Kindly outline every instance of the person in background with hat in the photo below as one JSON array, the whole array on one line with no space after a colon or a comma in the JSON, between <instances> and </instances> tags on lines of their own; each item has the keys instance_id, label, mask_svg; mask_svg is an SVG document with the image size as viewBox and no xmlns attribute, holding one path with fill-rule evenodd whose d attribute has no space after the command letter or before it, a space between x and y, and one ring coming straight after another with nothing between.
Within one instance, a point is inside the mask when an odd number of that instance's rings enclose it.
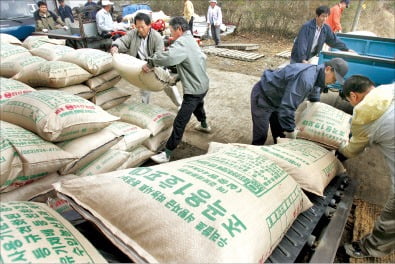
<instances>
[{"instance_id":1,"label":"person in background with hat","mask_svg":"<svg viewBox=\"0 0 395 264\"><path fill-rule=\"evenodd\" d=\"M189 25L189 28L193 36L193 28L194 12L194 8L193 3L189 0L184 0L184 9L183 13L184 17L187 21Z\"/></svg>"},{"instance_id":2,"label":"person in background with hat","mask_svg":"<svg viewBox=\"0 0 395 264\"><path fill-rule=\"evenodd\" d=\"M294 42L291 54L291 59L290 63L309 63L310 59L319 54L323 47L324 43L328 45L333 48L336 48L340 50L345 51L355 52L351 50L339 39L336 36L331 29L328 24L325 23L330 13L329 7L325 6L321 6L316 9L316 17L304 24L301 28Z\"/></svg>"},{"instance_id":3,"label":"person in background with hat","mask_svg":"<svg viewBox=\"0 0 395 264\"><path fill-rule=\"evenodd\" d=\"M47 33L49 29L50 30L53 30L62 28L62 27L67 30L68 28L64 23L61 18L54 14L53 12L49 11L46 2L42 1L38 1L37 5L39 9L34 12L35 25L35 29L37 32L41 31Z\"/></svg>"},{"instance_id":4,"label":"person in background with hat","mask_svg":"<svg viewBox=\"0 0 395 264\"><path fill-rule=\"evenodd\" d=\"M394 83L380 86L375 88L373 83L369 78L359 75L354 75L347 79L343 87L343 92L345 97L354 108L351 123L351 132L352 136L348 144L340 147L337 153L337 157L343 162L346 158L352 158L363 152L368 145L375 145L383 155L389 169L392 183L389 196L383 209L380 215L375 222L372 232L364 236L361 240L356 241L343 245L348 255L355 258L378 257L383 257L390 254L395 251L395 107L394 103L395 95L395 87Z\"/></svg>"},{"instance_id":5,"label":"person in background with hat","mask_svg":"<svg viewBox=\"0 0 395 264\"><path fill-rule=\"evenodd\" d=\"M342 32L341 19L342 13L344 10L344 9L349 7L350 1L351 0L341 0L341 1L332 7L331 7L329 16L327 20L327 23L331 28L334 33Z\"/></svg>"},{"instance_id":6,"label":"person in background with hat","mask_svg":"<svg viewBox=\"0 0 395 264\"><path fill-rule=\"evenodd\" d=\"M72 11L70 7L71 6L66 5L64 1L65 0L58 0L59 5L58 9L59 13L60 16L67 26L71 26L72 23L74 23L74 19Z\"/></svg>"},{"instance_id":7,"label":"person in background with hat","mask_svg":"<svg viewBox=\"0 0 395 264\"><path fill-rule=\"evenodd\" d=\"M221 9L217 4L217 0L211 0L209 1L210 5L208 8L207 17L207 24L210 26L211 30L212 37L214 41L216 46L220 43L220 26L222 23L222 13Z\"/></svg>"},{"instance_id":8,"label":"person in background with hat","mask_svg":"<svg viewBox=\"0 0 395 264\"><path fill-rule=\"evenodd\" d=\"M102 9L96 13L96 22L99 35L104 38L111 38L113 34L111 34L114 30L114 25L111 13L110 12L111 9L114 4L113 2L105 0L103 0L101 4L102 4ZM120 36L113 36L113 39L115 39Z\"/></svg>"},{"instance_id":9,"label":"person in background with hat","mask_svg":"<svg viewBox=\"0 0 395 264\"><path fill-rule=\"evenodd\" d=\"M264 145L266 141L269 127L270 126L274 142L277 143L277 137L296 138L295 123L295 112L298 106L307 98L312 102L316 102L320 100L320 94L327 85L335 83L336 81L342 84L348 71L348 65L342 58L335 58L320 65L298 63L294 64L289 64L283 68L275 70L265 70L260 80L254 86L251 93L251 112L253 124L253 134L252 145Z\"/></svg>"}]
</instances>

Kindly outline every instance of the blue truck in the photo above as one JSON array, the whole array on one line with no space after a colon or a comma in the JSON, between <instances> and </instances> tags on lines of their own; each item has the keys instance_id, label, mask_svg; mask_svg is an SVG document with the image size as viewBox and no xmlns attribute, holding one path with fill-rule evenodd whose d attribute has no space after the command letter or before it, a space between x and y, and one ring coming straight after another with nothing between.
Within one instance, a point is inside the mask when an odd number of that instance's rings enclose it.
<instances>
[{"instance_id":1,"label":"blue truck","mask_svg":"<svg viewBox=\"0 0 395 264\"><path fill-rule=\"evenodd\" d=\"M1 0L0 5L0 33L4 33L12 35L16 37L21 40L23 40L28 37L31 33L35 31L35 23L33 13L37 10L37 6L34 0Z\"/></svg>"},{"instance_id":2,"label":"blue truck","mask_svg":"<svg viewBox=\"0 0 395 264\"><path fill-rule=\"evenodd\" d=\"M376 85L389 84L395 82L395 39L378 37L367 36L346 34L338 34L338 37L351 49L357 52L359 54L346 53L338 51L338 50L324 51L320 53L318 65L335 57L343 58L349 65L349 71L346 76L346 78L356 74L364 75L370 78Z\"/></svg>"}]
</instances>

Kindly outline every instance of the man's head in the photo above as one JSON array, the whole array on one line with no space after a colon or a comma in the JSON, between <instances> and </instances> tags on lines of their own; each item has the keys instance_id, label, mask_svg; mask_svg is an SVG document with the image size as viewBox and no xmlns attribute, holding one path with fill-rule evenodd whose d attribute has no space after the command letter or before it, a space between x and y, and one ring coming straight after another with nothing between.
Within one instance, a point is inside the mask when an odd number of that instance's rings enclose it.
<instances>
[{"instance_id":1,"label":"man's head","mask_svg":"<svg viewBox=\"0 0 395 264\"><path fill-rule=\"evenodd\" d=\"M347 73L348 71L348 67L347 62L340 58L334 58L329 61L324 62L325 68L325 85L333 84L337 81L338 83L343 84L344 82L344 77Z\"/></svg>"},{"instance_id":2,"label":"man's head","mask_svg":"<svg viewBox=\"0 0 395 264\"><path fill-rule=\"evenodd\" d=\"M330 13L330 8L327 6L319 6L316 10L316 23L318 26L322 26L326 21Z\"/></svg>"},{"instance_id":3,"label":"man's head","mask_svg":"<svg viewBox=\"0 0 395 264\"><path fill-rule=\"evenodd\" d=\"M114 5L114 3L110 1L106 0L103 0L102 2L102 6L104 10L105 9L108 13L111 9L112 5Z\"/></svg>"},{"instance_id":4,"label":"man's head","mask_svg":"<svg viewBox=\"0 0 395 264\"><path fill-rule=\"evenodd\" d=\"M139 13L134 17L135 28L138 32L139 36L144 38L149 34L151 26L151 20L149 16L147 14L143 13Z\"/></svg>"},{"instance_id":5,"label":"man's head","mask_svg":"<svg viewBox=\"0 0 395 264\"><path fill-rule=\"evenodd\" d=\"M58 0L58 3L62 6L64 6L65 5L64 0Z\"/></svg>"},{"instance_id":6,"label":"man's head","mask_svg":"<svg viewBox=\"0 0 395 264\"><path fill-rule=\"evenodd\" d=\"M341 6L344 10L344 8L348 8L350 3L350 0L341 0L340 3Z\"/></svg>"},{"instance_id":7,"label":"man's head","mask_svg":"<svg viewBox=\"0 0 395 264\"><path fill-rule=\"evenodd\" d=\"M39 1L37 4L38 8L39 8L39 12L44 13L46 13L48 9L47 7L47 3L43 1Z\"/></svg>"},{"instance_id":8,"label":"man's head","mask_svg":"<svg viewBox=\"0 0 395 264\"><path fill-rule=\"evenodd\" d=\"M343 88L343 94L347 101L349 101L352 106L354 106L361 102L366 95L367 94L373 89L374 89L374 83L368 78L364 76L360 75L353 75L345 81Z\"/></svg>"},{"instance_id":9,"label":"man's head","mask_svg":"<svg viewBox=\"0 0 395 264\"><path fill-rule=\"evenodd\" d=\"M217 4L217 0L210 0L209 2L211 7L213 7Z\"/></svg>"},{"instance_id":10,"label":"man's head","mask_svg":"<svg viewBox=\"0 0 395 264\"><path fill-rule=\"evenodd\" d=\"M178 16L180 17L175 17L171 19L169 23L171 34L171 35L174 39L175 40L182 36L185 31L189 30L189 26L187 21L182 17Z\"/></svg>"}]
</instances>

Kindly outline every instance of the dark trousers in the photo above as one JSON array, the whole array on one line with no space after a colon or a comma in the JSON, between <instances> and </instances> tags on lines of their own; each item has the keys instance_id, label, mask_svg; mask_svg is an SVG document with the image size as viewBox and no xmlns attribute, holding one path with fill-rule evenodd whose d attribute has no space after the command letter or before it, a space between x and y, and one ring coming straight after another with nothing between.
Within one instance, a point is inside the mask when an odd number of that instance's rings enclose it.
<instances>
[{"instance_id":1,"label":"dark trousers","mask_svg":"<svg viewBox=\"0 0 395 264\"><path fill-rule=\"evenodd\" d=\"M265 100L262 94L262 90L258 82L253 88L251 94L251 112L253 124L253 134L252 145L264 145L267 139L269 124L273 137L274 143L277 143L277 137L285 137L282 129L278 119L278 114L275 110L275 108L271 107Z\"/></svg>"},{"instance_id":2,"label":"dark trousers","mask_svg":"<svg viewBox=\"0 0 395 264\"><path fill-rule=\"evenodd\" d=\"M196 95L184 94L183 99L180 110L178 112L173 124L173 129L171 135L166 144L166 148L172 151L176 148L181 141L185 128L191 117L193 113L199 122L206 120L206 114L204 108L204 98L206 93L202 94Z\"/></svg>"},{"instance_id":3,"label":"dark trousers","mask_svg":"<svg viewBox=\"0 0 395 264\"><path fill-rule=\"evenodd\" d=\"M194 17L192 16L188 24L189 24L189 28L191 32L192 36L193 36L193 23Z\"/></svg>"}]
</instances>

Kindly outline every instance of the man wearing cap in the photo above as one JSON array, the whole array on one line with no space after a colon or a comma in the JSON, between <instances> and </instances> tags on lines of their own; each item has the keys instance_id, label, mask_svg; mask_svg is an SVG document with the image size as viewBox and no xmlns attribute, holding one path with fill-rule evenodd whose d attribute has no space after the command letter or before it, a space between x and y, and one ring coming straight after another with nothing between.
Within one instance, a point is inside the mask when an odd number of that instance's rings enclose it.
<instances>
[{"instance_id":1,"label":"man wearing cap","mask_svg":"<svg viewBox=\"0 0 395 264\"><path fill-rule=\"evenodd\" d=\"M96 20L97 28L99 35L104 38L110 38L111 34L114 30L114 25L110 11L112 6L114 3L110 1L103 0L102 3L102 9L96 13Z\"/></svg>"},{"instance_id":2,"label":"man wearing cap","mask_svg":"<svg viewBox=\"0 0 395 264\"><path fill-rule=\"evenodd\" d=\"M343 51L349 51L353 52L339 39L336 36L331 29L328 24L325 23L330 13L329 7L325 6L321 6L316 9L316 17L304 24L301 28L294 42L291 54L291 59L290 63L309 63L310 59L319 54L322 49L324 44L326 44L333 48L336 48Z\"/></svg>"},{"instance_id":3,"label":"man wearing cap","mask_svg":"<svg viewBox=\"0 0 395 264\"><path fill-rule=\"evenodd\" d=\"M350 0L341 0L341 1L332 7L331 7L329 16L326 23L329 25L334 33L341 32L342 32L342 28L340 20L341 20L342 13L344 10L344 9L349 7Z\"/></svg>"},{"instance_id":4,"label":"man wearing cap","mask_svg":"<svg viewBox=\"0 0 395 264\"><path fill-rule=\"evenodd\" d=\"M347 145L340 147L339 152L348 158L352 158L363 152L368 145L375 145L383 155L389 168L392 183L387 201L380 215L377 219L371 233L366 235L360 240L344 245L345 250L348 255L355 258L376 257L383 257L390 254L395 251L395 108L394 104L395 94L395 88L394 83L380 86L375 88L373 83L368 77L357 75L353 75L344 83L343 92L345 97L354 108L351 123L351 129L352 137ZM338 154L339 160L344 160L343 156ZM372 175L373 178L378 175ZM376 181L380 181L379 177Z\"/></svg>"},{"instance_id":5,"label":"man wearing cap","mask_svg":"<svg viewBox=\"0 0 395 264\"><path fill-rule=\"evenodd\" d=\"M336 81L342 84L348 71L348 65L342 58L335 58L320 65L298 63L294 64L289 64L282 69L272 70L265 70L260 81L256 83L251 92L251 110L253 125L253 145L264 145L266 141L269 127L270 126L274 142L277 143L277 137L295 138L296 134L295 127L295 112L298 106L307 98L312 102L316 102L320 100L320 94L327 85L335 83Z\"/></svg>"},{"instance_id":6,"label":"man wearing cap","mask_svg":"<svg viewBox=\"0 0 395 264\"><path fill-rule=\"evenodd\" d=\"M221 9L217 4L217 0L211 0L209 1L210 5L208 8L207 17L207 23L209 27L210 25L212 37L215 43L215 45L218 45L220 41L220 26L222 23L222 13Z\"/></svg>"}]
</instances>

